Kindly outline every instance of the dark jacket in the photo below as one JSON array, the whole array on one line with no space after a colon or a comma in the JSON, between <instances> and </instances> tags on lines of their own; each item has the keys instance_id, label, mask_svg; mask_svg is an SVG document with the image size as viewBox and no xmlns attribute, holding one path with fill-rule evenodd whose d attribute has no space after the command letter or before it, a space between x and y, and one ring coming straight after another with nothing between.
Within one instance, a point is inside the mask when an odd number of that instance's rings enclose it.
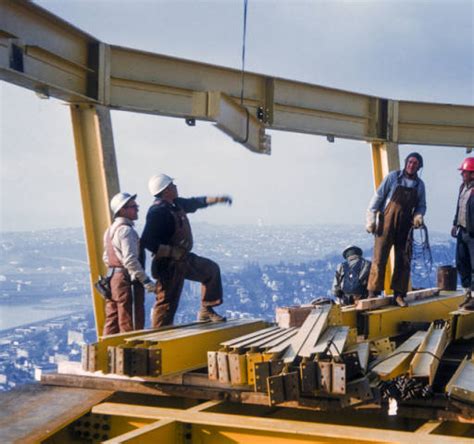
<instances>
[{"instance_id":1,"label":"dark jacket","mask_svg":"<svg viewBox=\"0 0 474 444\"><path fill-rule=\"evenodd\" d=\"M471 187L471 195L468 200L467 204L466 215L466 230L472 238L474 235L474 187ZM459 203L460 201L461 192L464 190L465 184L462 184L460 187L458 197L455 216L453 222L453 226L458 226Z\"/></svg>"},{"instance_id":2,"label":"dark jacket","mask_svg":"<svg viewBox=\"0 0 474 444\"><path fill-rule=\"evenodd\" d=\"M146 223L141 238L141 245L152 253L156 253L160 244L168 245L176 230L175 221L172 211L182 210L187 213L192 213L201 208L207 207L206 197L184 198L177 197L173 204L162 205L158 203L158 199L149 209L146 218Z\"/></svg>"}]
</instances>

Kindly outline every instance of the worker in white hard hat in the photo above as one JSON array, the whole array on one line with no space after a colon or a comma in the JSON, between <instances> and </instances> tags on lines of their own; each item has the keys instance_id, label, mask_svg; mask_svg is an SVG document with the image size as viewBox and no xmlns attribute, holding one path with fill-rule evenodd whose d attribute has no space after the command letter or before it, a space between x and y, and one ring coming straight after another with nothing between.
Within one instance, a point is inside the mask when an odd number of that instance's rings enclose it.
<instances>
[{"instance_id":1,"label":"worker in white hard hat","mask_svg":"<svg viewBox=\"0 0 474 444\"><path fill-rule=\"evenodd\" d=\"M139 259L140 252L139 237L134 228L134 221L138 219L139 207L135 200L137 195L122 192L117 194L111 199L110 206L114 220L112 224L106 231L104 235L104 250L103 259L108 268L108 275L110 279L111 298L106 300L106 316L103 334L107 335L142 329L144 328L144 288L148 292L154 293L157 285L147 276Z\"/></svg>"},{"instance_id":2,"label":"worker in white hard hat","mask_svg":"<svg viewBox=\"0 0 474 444\"><path fill-rule=\"evenodd\" d=\"M367 288L368 279L371 266L371 261L367 260L363 257L363 252L361 248L354 245L350 245L343 250L342 254L344 261L337 266L333 283L332 292L335 297L341 305L349 305L353 304L359 300L366 298L368 293Z\"/></svg>"},{"instance_id":3,"label":"worker in white hard hat","mask_svg":"<svg viewBox=\"0 0 474 444\"><path fill-rule=\"evenodd\" d=\"M185 279L202 283L201 307L198 313L198 321L225 321L225 318L214 311L213 307L220 305L223 301L223 295L221 278L219 266L211 260L192 253L193 241L191 228L187 214L218 203L233 204L230 196L184 198L178 197L178 191L173 178L164 174L160 174L151 177L148 184L150 193L156 198L148 211L145 227L141 239L142 245L152 253L152 275L157 281L156 303L153 308L151 325L155 328L168 325L172 325L179 301Z\"/></svg>"}]
</instances>

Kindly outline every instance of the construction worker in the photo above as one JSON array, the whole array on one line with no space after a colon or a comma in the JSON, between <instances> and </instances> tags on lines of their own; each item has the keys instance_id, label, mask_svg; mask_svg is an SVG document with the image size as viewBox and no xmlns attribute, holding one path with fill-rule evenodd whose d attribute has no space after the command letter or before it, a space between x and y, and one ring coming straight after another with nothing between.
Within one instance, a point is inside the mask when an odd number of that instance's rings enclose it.
<instances>
[{"instance_id":1,"label":"construction worker","mask_svg":"<svg viewBox=\"0 0 474 444\"><path fill-rule=\"evenodd\" d=\"M349 305L354 304L357 300L367 298L367 286L371 262L363 258L363 252L361 248L354 245L350 245L343 250L342 255L345 260L337 266L333 283L332 292L341 305Z\"/></svg>"},{"instance_id":2,"label":"construction worker","mask_svg":"<svg viewBox=\"0 0 474 444\"><path fill-rule=\"evenodd\" d=\"M232 204L232 200L229 196L184 198L178 197L178 191L173 178L161 173L151 177L148 184L150 193L156 198L148 212L144 229L141 240L144 247L152 253L152 275L157 281L156 301L152 313L152 327L158 327L172 325L179 301L185 279L201 282L202 286L201 301L201 307L198 313L198 321L225 321L225 318L214 311L213 307L220 305L223 301L223 295L221 278L219 266L215 262L192 253L193 241L192 230L186 213L192 213L201 208L220 203Z\"/></svg>"},{"instance_id":3,"label":"construction worker","mask_svg":"<svg viewBox=\"0 0 474 444\"><path fill-rule=\"evenodd\" d=\"M465 300L459 306L469 310L474 310L474 299L472 295L474 288L474 199L473 195L474 185L474 157L468 157L463 161L459 170L461 170L462 182L458 196L456 211L451 232L452 236L457 238L456 251L456 263L457 267L465 293Z\"/></svg>"},{"instance_id":4,"label":"construction worker","mask_svg":"<svg viewBox=\"0 0 474 444\"><path fill-rule=\"evenodd\" d=\"M117 194L111 199L110 206L114 219L113 223L106 231L104 235L104 247L103 260L109 268L108 274L110 278L111 298L106 300L106 316L103 334L107 335L135 330L144 329L144 290L153 293L156 289L156 284L147 276L139 259L140 250L138 233L134 230L134 221L138 219L138 205L135 200L137 195L122 192Z\"/></svg>"},{"instance_id":5,"label":"construction worker","mask_svg":"<svg viewBox=\"0 0 474 444\"><path fill-rule=\"evenodd\" d=\"M369 297L376 297L384 288L385 270L391 247L394 246L395 252L395 261L391 285L394 292L394 301L397 306L406 307L405 298L409 283L411 259L406 251L408 236L411 227L420 228L423 224L423 219L426 209L425 184L418 175L418 171L423 167L423 158L419 153L413 152L406 157L403 170L390 172L384 179L371 200L367 211L366 228L368 232L374 234L375 238L374 250L368 285Z\"/></svg>"}]
</instances>

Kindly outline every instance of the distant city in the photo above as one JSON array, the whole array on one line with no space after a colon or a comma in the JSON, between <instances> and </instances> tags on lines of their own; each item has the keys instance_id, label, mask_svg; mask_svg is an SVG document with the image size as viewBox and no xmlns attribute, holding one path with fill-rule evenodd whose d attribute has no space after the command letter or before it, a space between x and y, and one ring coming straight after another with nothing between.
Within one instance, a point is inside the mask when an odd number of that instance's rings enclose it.
<instances>
[{"instance_id":1,"label":"distant city","mask_svg":"<svg viewBox=\"0 0 474 444\"><path fill-rule=\"evenodd\" d=\"M5 391L22 384L40 379L42 372L56 371L59 361L80 361L82 344L96 342L96 336L90 291L89 272L83 230L78 228L27 232L5 232L0 234L0 391ZM366 258L371 256L372 238L358 226L220 226L200 223L193 226L195 242L194 251L218 262L222 270L225 301L218 311L232 318L244 318L257 317L273 321L276 307L307 303L316 298L329 295L336 265L342 260L341 251L349 244L356 244L364 248ZM449 236L435 233L431 235L433 266L431 273L427 271L422 257L413 264L413 287L433 287L436 283L435 271L438 265L453 264L455 242ZM194 320L199 307L200 288L198 283L186 282L175 323L186 323ZM153 299L153 295L147 295L146 305L148 326Z\"/></svg>"}]
</instances>

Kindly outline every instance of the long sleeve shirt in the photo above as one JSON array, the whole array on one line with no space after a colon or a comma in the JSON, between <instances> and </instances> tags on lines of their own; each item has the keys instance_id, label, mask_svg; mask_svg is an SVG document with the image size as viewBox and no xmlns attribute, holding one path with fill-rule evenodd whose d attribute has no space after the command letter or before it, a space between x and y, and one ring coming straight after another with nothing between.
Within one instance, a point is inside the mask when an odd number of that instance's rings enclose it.
<instances>
[{"instance_id":1,"label":"long sleeve shirt","mask_svg":"<svg viewBox=\"0 0 474 444\"><path fill-rule=\"evenodd\" d=\"M175 220L171 212L175 208L180 208L187 213L193 213L199 209L207 207L206 196L201 197L185 198L178 197L171 205L171 211L169 205L152 205L149 209L147 214L145 226L141 238L141 242L144 248L155 254L161 244L168 245L175 231Z\"/></svg>"},{"instance_id":2,"label":"long sleeve shirt","mask_svg":"<svg viewBox=\"0 0 474 444\"><path fill-rule=\"evenodd\" d=\"M104 234L104 246L103 261L109 267L109 259L107 249L107 239L112 232L111 242L115 253L122 265L128 272L132 280L137 280L144 284L150 282L150 279L145 272L139 259L140 249L140 242L138 234L135 230L133 221L127 218L121 217L117 217Z\"/></svg>"},{"instance_id":3,"label":"long sleeve shirt","mask_svg":"<svg viewBox=\"0 0 474 444\"><path fill-rule=\"evenodd\" d=\"M414 179L410 179L404 175L403 171L392 171L385 177L372 198L369 204L368 211L372 212L376 212L378 211L383 212L392 198L395 190L399 185L410 188L416 187L417 191L418 199L417 205L414 210L414 214L418 214L425 215L426 211L426 196L424 183L418 176Z\"/></svg>"}]
</instances>

